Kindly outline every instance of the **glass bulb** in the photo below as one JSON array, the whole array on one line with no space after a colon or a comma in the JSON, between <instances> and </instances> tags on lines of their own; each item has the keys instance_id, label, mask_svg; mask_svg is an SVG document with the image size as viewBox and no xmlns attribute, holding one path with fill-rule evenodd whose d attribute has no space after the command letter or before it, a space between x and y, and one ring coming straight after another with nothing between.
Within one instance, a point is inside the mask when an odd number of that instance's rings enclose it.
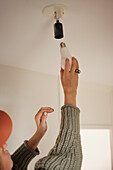
<instances>
[{"instance_id":1,"label":"glass bulb","mask_svg":"<svg viewBox=\"0 0 113 170\"><path fill-rule=\"evenodd\" d=\"M67 47L66 48L66 44L63 42L60 43L60 47L61 61L61 66L64 70L65 66L65 60L67 57L70 61L70 66L71 64L71 59L72 57Z\"/></svg>"}]
</instances>

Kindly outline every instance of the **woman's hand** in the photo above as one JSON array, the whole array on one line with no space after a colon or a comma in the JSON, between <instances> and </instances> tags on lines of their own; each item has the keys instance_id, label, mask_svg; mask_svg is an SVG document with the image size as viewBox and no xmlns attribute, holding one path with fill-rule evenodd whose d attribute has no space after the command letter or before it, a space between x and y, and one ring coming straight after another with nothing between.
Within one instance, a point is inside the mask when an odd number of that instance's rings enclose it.
<instances>
[{"instance_id":1,"label":"woman's hand","mask_svg":"<svg viewBox=\"0 0 113 170\"><path fill-rule=\"evenodd\" d=\"M36 133L43 137L43 136L47 130L47 119L48 113L50 113L54 111L54 109L49 107L42 107L37 113L35 116L35 120L37 128L37 129Z\"/></svg>"},{"instance_id":2,"label":"woman's hand","mask_svg":"<svg viewBox=\"0 0 113 170\"><path fill-rule=\"evenodd\" d=\"M73 57L72 58L72 63L70 67L70 64L69 59L66 58L65 63L65 69L62 69L62 67L60 73L61 77L61 81L64 92L65 100L65 104L71 104L76 106L76 97L77 93L78 81L78 75L75 71L75 69L79 69L79 65L77 59Z\"/></svg>"},{"instance_id":3,"label":"woman's hand","mask_svg":"<svg viewBox=\"0 0 113 170\"><path fill-rule=\"evenodd\" d=\"M34 135L30 138L28 142L27 141L28 146L34 150L35 150L41 139L44 135L47 130L47 117L48 113L50 113L54 111L54 109L49 107L42 107L37 113L35 116L35 120L37 128L37 129Z\"/></svg>"},{"instance_id":4,"label":"woman's hand","mask_svg":"<svg viewBox=\"0 0 113 170\"><path fill-rule=\"evenodd\" d=\"M76 58L72 57L72 64L70 68L70 62L68 58L66 58L65 63L65 68L63 71L62 67L60 72L61 74L61 80L64 91L64 93L76 93L78 85L78 75L75 71L75 69L78 69L79 67L78 62Z\"/></svg>"}]
</instances>

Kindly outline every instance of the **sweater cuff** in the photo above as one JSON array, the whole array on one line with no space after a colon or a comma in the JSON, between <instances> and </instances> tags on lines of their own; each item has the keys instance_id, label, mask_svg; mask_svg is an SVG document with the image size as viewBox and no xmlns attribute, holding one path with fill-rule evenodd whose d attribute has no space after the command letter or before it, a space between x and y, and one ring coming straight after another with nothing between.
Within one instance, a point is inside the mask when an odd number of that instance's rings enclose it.
<instances>
[{"instance_id":1,"label":"sweater cuff","mask_svg":"<svg viewBox=\"0 0 113 170\"><path fill-rule=\"evenodd\" d=\"M80 112L80 109L77 107L71 104L66 104L62 106L61 109L62 111L65 107L66 108L70 107L73 108L78 112Z\"/></svg>"},{"instance_id":2,"label":"sweater cuff","mask_svg":"<svg viewBox=\"0 0 113 170\"><path fill-rule=\"evenodd\" d=\"M73 131L77 133L79 133L80 129L80 123L79 118L80 114L80 110L79 108L75 106L70 104L65 104L67 105L63 105L61 108L61 124L60 129L64 131Z\"/></svg>"},{"instance_id":3,"label":"sweater cuff","mask_svg":"<svg viewBox=\"0 0 113 170\"><path fill-rule=\"evenodd\" d=\"M38 149L37 147L36 150L31 149L27 144L27 140L25 140L23 144L15 151L11 157L13 161L14 165L14 167L18 168L23 170L26 169L29 163L35 156L40 154L39 150Z\"/></svg>"}]
</instances>

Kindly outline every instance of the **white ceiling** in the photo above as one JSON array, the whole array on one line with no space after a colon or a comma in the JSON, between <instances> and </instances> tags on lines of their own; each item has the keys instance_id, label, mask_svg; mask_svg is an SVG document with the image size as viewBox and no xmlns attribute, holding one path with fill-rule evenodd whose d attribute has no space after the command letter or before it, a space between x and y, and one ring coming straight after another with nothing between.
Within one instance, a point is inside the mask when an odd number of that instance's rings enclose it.
<instances>
[{"instance_id":1,"label":"white ceiling","mask_svg":"<svg viewBox=\"0 0 113 170\"><path fill-rule=\"evenodd\" d=\"M82 72L81 77L82 79L95 82L109 85L113 85L113 24L113 0L49 0L0 0L0 64L2 64L22 68L32 70L49 74L58 75L60 68L60 58L59 45L61 41L65 41L72 55L77 56L80 63L80 68ZM61 40L55 40L53 37L53 28L54 20L49 19L43 16L42 10L45 6L54 3L67 5L68 9L67 15L60 21L63 23L64 27L65 38Z\"/></svg>"}]
</instances>

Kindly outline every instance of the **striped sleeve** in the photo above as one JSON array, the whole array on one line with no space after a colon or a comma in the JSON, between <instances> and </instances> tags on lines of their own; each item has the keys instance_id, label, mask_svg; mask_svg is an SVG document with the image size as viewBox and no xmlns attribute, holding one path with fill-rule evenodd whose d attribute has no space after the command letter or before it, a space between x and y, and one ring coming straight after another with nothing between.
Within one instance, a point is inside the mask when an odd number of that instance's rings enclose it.
<instances>
[{"instance_id":1,"label":"striped sleeve","mask_svg":"<svg viewBox=\"0 0 113 170\"><path fill-rule=\"evenodd\" d=\"M62 106L61 111L61 120L60 131L58 136L56 140L56 142L54 146L50 151L47 156L39 160L35 165L35 170L37 170L40 168L42 168L46 170L69 170L79 170L81 169L82 161L82 151L80 133L80 123L79 118L80 112L79 108L69 104L67 105Z\"/></svg>"},{"instance_id":2,"label":"striped sleeve","mask_svg":"<svg viewBox=\"0 0 113 170\"><path fill-rule=\"evenodd\" d=\"M27 167L30 161L37 155L39 155L40 151L39 153L38 147L35 151L33 150L27 145L27 141L23 141L25 142L15 151L11 157L13 161L13 165L14 163L12 170L27 170Z\"/></svg>"}]
</instances>

